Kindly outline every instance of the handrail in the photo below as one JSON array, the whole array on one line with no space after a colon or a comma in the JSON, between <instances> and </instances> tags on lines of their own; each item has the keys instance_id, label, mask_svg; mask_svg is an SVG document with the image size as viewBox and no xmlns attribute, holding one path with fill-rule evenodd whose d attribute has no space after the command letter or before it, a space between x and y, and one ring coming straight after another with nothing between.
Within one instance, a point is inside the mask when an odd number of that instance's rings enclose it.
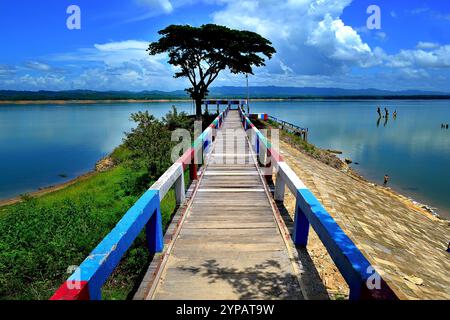
<instances>
[{"instance_id":1,"label":"handrail","mask_svg":"<svg viewBox=\"0 0 450 320\"><path fill-rule=\"evenodd\" d=\"M162 222L160 203L173 185L175 187L176 199L177 204L183 203L185 196L184 172L189 164L191 171L191 178L197 179L197 171L194 159L195 153L201 150L205 153L209 153L213 137L213 130L221 127L224 119L227 115L230 108L228 106L194 142L192 147L175 162L125 214L112 230L97 246L68 279L60 287L51 298L51 300L101 300L101 288L115 269L123 256L143 229L145 226L149 253L162 252L164 248Z\"/></svg>"},{"instance_id":2,"label":"handrail","mask_svg":"<svg viewBox=\"0 0 450 320\"><path fill-rule=\"evenodd\" d=\"M304 128L293 124L283 120L277 118L269 115L268 117L272 120L283 125L286 125L291 126L291 127L301 131L305 131L308 132L309 130L309 128Z\"/></svg>"},{"instance_id":3,"label":"handrail","mask_svg":"<svg viewBox=\"0 0 450 320\"><path fill-rule=\"evenodd\" d=\"M245 111L239 110L243 126L253 137L252 146L259 159L265 159L266 163L270 163L269 175L272 176L272 169L276 171L276 181L274 197L278 201L284 201L285 186L296 196L296 205L294 223L293 242L300 247L306 247L310 225L315 230L337 267L349 286L350 290L350 299L397 299L396 295L389 287L366 258L312 193L283 159L264 135L257 129L246 115Z\"/></svg>"}]
</instances>

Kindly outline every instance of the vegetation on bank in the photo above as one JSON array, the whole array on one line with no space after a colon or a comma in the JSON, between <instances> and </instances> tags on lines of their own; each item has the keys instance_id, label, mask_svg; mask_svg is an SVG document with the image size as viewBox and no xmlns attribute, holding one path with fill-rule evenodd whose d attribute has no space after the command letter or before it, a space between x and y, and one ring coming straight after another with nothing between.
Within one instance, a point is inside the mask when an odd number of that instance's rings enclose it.
<instances>
[{"instance_id":1,"label":"vegetation on bank","mask_svg":"<svg viewBox=\"0 0 450 320\"><path fill-rule=\"evenodd\" d=\"M91 251L110 231L123 215L160 175L171 165L170 156L171 147L175 142L171 141L170 129L177 126L192 129L193 119L173 109L162 121L158 120L146 112L132 115L132 119L136 122L137 127L127 134L123 144L110 155L116 166L104 172L98 172L88 179L77 183L65 189L37 198L25 196L22 202L11 206L0 208L0 299L48 299L70 274L66 271L70 266L79 265ZM103 294L104 299L126 299L133 291L136 281L146 269L150 258L145 243L145 235L142 233L132 246L111 278L104 287ZM175 208L175 197L172 189L162 203L163 224L167 225Z\"/></svg>"}]
</instances>

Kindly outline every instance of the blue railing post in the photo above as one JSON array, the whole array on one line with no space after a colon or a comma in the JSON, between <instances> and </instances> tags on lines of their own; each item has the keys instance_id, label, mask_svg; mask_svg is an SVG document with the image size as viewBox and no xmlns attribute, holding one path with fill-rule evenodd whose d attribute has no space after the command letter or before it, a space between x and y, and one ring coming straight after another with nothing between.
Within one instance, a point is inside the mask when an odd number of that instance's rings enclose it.
<instances>
[{"instance_id":1,"label":"blue railing post","mask_svg":"<svg viewBox=\"0 0 450 320\"><path fill-rule=\"evenodd\" d=\"M146 225L146 236L148 247L150 254L158 253L163 251L164 245L162 225L162 218L161 214L160 205L158 204L157 208L152 210L155 210Z\"/></svg>"},{"instance_id":2,"label":"blue railing post","mask_svg":"<svg viewBox=\"0 0 450 320\"><path fill-rule=\"evenodd\" d=\"M101 287L93 287L92 284L89 288L89 299L91 300L98 301L102 300Z\"/></svg>"},{"instance_id":3,"label":"blue railing post","mask_svg":"<svg viewBox=\"0 0 450 320\"><path fill-rule=\"evenodd\" d=\"M307 210L306 204L303 200L299 190L296 197L296 206L294 222L293 240L295 244L299 246L305 247L307 246L310 224L304 210Z\"/></svg>"},{"instance_id":4,"label":"blue railing post","mask_svg":"<svg viewBox=\"0 0 450 320\"><path fill-rule=\"evenodd\" d=\"M259 156L260 144L259 137L256 133L256 144L255 142L256 148L256 155Z\"/></svg>"},{"instance_id":5,"label":"blue railing post","mask_svg":"<svg viewBox=\"0 0 450 320\"><path fill-rule=\"evenodd\" d=\"M360 300L361 298L361 287L366 283L358 281L354 281L354 283L350 283L349 286L349 300Z\"/></svg>"}]
</instances>

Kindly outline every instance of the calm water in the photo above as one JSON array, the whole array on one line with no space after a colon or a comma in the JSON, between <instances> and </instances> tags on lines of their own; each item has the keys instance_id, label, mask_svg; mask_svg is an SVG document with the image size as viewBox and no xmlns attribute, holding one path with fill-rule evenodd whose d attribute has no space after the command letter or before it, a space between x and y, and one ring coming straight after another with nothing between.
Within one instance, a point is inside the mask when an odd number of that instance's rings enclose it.
<instances>
[{"instance_id":1,"label":"calm water","mask_svg":"<svg viewBox=\"0 0 450 320\"><path fill-rule=\"evenodd\" d=\"M320 147L341 150L344 158L349 158L360 164L353 167L367 178L381 184L384 174L389 174L391 186L401 192L438 208L440 213L449 217L450 207L450 130L440 130L441 122L450 123L450 101L303 101L299 102L260 102L252 104L252 112L264 112L310 129L309 141ZM131 129L133 125L129 120L130 113L146 109L158 117L163 116L173 103L151 103L144 104L70 105L57 106L50 105L0 106L0 198L6 198L71 179L93 168L96 161L110 152L121 143L123 132ZM398 115L396 121L391 118L386 124L383 119L377 124L376 105L386 106L392 112L397 109ZM193 109L191 103L176 103L179 109L190 113ZM61 174L68 176L61 179Z\"/></svg>"}]
</instances>

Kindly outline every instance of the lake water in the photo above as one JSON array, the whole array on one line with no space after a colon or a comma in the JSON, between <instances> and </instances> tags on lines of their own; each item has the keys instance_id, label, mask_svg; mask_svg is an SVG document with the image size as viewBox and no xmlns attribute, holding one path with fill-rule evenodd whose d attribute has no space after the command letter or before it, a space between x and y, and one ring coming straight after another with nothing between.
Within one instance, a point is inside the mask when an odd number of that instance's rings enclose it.
<instances>
[{"instance_id":1,"label":"lake water","mask_svg":"<svg viewBox=\"0 0 450 320\"><path fill-rule=\"evenodd\" d=\"M352 166L368 179L381 184L386 173L390 176L390 185L400 192L437 208L443 216L450 217L450 130L441 130L441 122L450 123L450 101L320 101L252 102L252 112L265 112L279 118L310 129L309 141L322 148L339 150L343 152L342 158L349 158L360 164ZM130 130L134 124L129 121L130 114L140 110L148 110L157 117L163 116L173 103L134 104L56 105L0 105L0 199L11 197L69 180L92 169L96 161L106 155L121 143L124 131ZM389 108L391 114L388 123L382 118L378 124L377 105ZM176 103L180 111L193 112L192 103ZM391 116L394 109L399 113L395 121ZM59 175L68 175L64 179Z\"/></svg>"}]
</instances>

